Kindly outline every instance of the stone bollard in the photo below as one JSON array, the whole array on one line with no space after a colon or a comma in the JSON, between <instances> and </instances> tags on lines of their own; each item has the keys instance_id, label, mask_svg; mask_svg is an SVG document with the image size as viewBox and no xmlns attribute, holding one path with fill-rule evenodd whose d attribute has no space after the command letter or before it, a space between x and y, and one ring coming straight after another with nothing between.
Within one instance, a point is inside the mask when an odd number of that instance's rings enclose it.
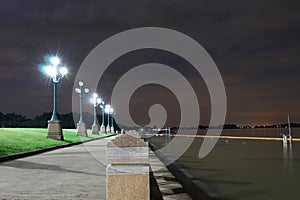
<instances>
[{"instance_id":1,"label":"stone bollard","mask_svg":"<svg viewBox=\"0 0 300 200\"><path fill-rule=\"evenodd\" d=\"M47 138L55 139L60 140L64 140L63 134L62 132L61 121L57 120L49 120L48 123L48 131Z\"/></svg>"},{"instance_id":2,"label":"stone bollard","mask_svg":"<svg viewBox=\"0 0 300 200\"><path fill-rule=\"evenodd\" d=\"M123 134L110 141L107 145L107 164L106 173L107 177L106 198L109 200L150 200L150 187L149 164L149 159L148 142L146 142L139 137L134 136L131 134Z\"/></svg>"},{"instance_id":3,"label":"stone bollard","mask_svg":"<svg viewBox=\"0 0 300 200\"><path fill-rule=\"evenodd\" d=\"M87 137L88 136L87 133L86 124L84 123L77 123L77 134L78 136L82 136Z\"/></svg>"}]
</instances>

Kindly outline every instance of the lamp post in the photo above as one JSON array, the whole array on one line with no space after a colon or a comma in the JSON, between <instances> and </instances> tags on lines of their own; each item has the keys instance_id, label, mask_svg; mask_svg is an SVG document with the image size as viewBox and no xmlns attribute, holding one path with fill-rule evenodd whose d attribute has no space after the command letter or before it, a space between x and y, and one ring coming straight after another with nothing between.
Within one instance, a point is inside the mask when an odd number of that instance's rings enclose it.
<instances>
[{"instance_id":1,"label":"lamp post","mask_svg":"<svg viewBox=\"0 0 300 200\"><path fill-rule=\"evenodd\" d=\"M110 131L110 124L109 126L110 121L109 118L110 110L111 106L109 105L105 105L105 113L107 113L107 120L106 133L110 133L111 129Z\"/></svg>"},{"instance_id":2,"label":"lamp post","mask_svg":"<svg viewBox=\"0 0 300 200\"><path fill-rule=\"evenodd\" d=\"M58 119L56 106L57 96L56 89L57 91L57 86L62 78L68 73L68 71L66 67L62 66L59 58L55 56L56 57L51 57L47 62L45 69L46 74L51 77L54 91L53 92L53 111L52 115L51 120L48 121L48 132L47 137L50 138L55 139L62 140L64 139L63 137L61 125L61 121L59 120Z\"/></svg>"},{"instance_id":3,"label":"lamp post","mask_svg":"<svg viewBox=\"0 0 300 200\"><path fill-rule=\"evenodd\" d=\"M99 126L97 118L97 107L100 103L101 105L102 99L100 98L98 98L98 94L94 93L92 99L91 97L90 101L93 105L94 111L94 121L92 127L92 134L99 134L100 129Z\"/></svg>"},{"instance_id":4,"label":"lamp post","mask_svg":"<svg viewBox=\"0 0 300 200\"><path fill-rule=\"evenodd\" d=\"M79 94L80 102L80 118L78 123L77 124L77 135L82 136L88 137L87 136L87 132L86 125L83 120L82 105L82 101L84 97L84 93L88 93L89 91L89 89L87 88L83 89L83 87L84 83L81 81L79 81L79 88L75 88L75 92Z\"/></svg>"},{"instance_id":5,"label":"lamp post","mask_svg":"<svg viewBox=\"0 0 300 200\"><path fill-rule=\"evenodd\" d=\"M104 107L105 102L103 100L100 105L102 117L102 121L101 125L100 130L101 133L105 133L104 118L104 113L105 115L104 110L105 110Z\"/></svg>"},{"instance_id":6,"label":"lamp post","mask_svg":"<svg viewBox=\"0 0 300 200\"><path fill-rule=\"evenodd\" d=\"M114 133L114 131L113 118L114 110L111 106L110 110L111 118L111 133Z\"/></svg>"}]
</instances>

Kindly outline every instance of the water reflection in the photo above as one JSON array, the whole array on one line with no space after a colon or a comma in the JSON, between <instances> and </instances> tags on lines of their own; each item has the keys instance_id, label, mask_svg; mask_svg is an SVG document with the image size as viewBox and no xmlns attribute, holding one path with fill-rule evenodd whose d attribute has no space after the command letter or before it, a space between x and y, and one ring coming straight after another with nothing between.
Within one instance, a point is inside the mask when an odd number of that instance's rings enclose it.
<instances>
[{"instance_id":1,"label":"water reflection","mask_svg":"<svg viewBox=\"0 0 300 200\"><path fill-rule=\"evenodd\" d=\"M224 130L224 135L265 137L278 138L275 140L271 139L267 140L263 139L239 139L221 138L211 153L205 159L199 159L197 155L199 148L202 144L202 138L181 137L182 141L190 139L194 141L190 148L175 163L188 174L186 178L191 184L194 183L201 188L205 184L207 188L219 195L220 199L237 200L258 200L265 199L280 200L284 199L293 200L298 200L300 195L299 185L300 175L300 129L296 129L293 133L293 140L291 144L288 136L285 144L282 139L284 130L271 129L261 130L254 129L255 132L253 136L253 130L237 130ZM159 147L167 143L169 139L162 137L153 137L151 143L155 144ZM240 184L242 183L250 183L248 184Z\"/></svg>"},{"instance_id":2,"label":"water reflection","mask_svg":"<svg viewBox=\"0 0 300 200\"><path fill-rule=\"evenodd\" d=\"M293 159L293 147L292 142L291 140L283 139L283 145L282 143L283 147L283 160L284 164L283 169L289 173L293 172L292 171Z\"/></svg>"}]
</instances>

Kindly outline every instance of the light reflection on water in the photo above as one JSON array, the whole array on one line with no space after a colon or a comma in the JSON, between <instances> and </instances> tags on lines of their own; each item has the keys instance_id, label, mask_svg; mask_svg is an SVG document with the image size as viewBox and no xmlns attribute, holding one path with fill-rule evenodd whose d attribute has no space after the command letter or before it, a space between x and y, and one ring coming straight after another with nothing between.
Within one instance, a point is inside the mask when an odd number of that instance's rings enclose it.
<instances>
[{"instance_id":1,"label":"light reflection on water","mask_svg":"<svg viewBox=\"0 0 300 200\"><path fill-rule=\"evenodd\" d=\"M291 142L283 142L282 145L283 155L284 169L285 169L290 173L292 173L293 167L293 143Z\"/></svg>"},{"instance_id":2,"label":"light reflection on water","mask_svg":"<svg viewBox=\"0 0 300 200\"><path fill-rule=\"evenodd\" d=\"M221 135L228 136L226 135L235 136L247 136L260 137L258 136L265 137L282 137L282 134L288 134L288 129L286 128L261 128L253 129L249 128L251 129L225 129L223 130ZM293 137L300 138L300 128L292 128L292 131ZM184 132L187 134L191 134L198 130L185 130ZM208 130L200 130L199 129L198 134L203 135L205 135L207 131Z\"/></svg>"},{"instance_id":3,"label":"light reflection on water","mask_svg":"<svg viewBox=\"0 0 300 200\"><path fill-rule=\"evenodd\" d=\"M196 138L190 148L176 161L176 165L192 177L191 180L201 188L203 185L216 193L222 199L248 199L252 200L269 199L278 199L298 200L300 196L300 190L298 189L300 177L300 168L299 164L300 156L300 142L287 143L285 144L281 141L245 140L220 139L211 153L202 160L197 157L199 149L203 140L202 138ZM282 129L280 132L275 129L262 130L259 132L257 128L254 133L250 129L248 133L244 130L244 135L262 136L267 137L274 137L276 133L280 137L280 133L288 133ZM170 139L163 137L154 137L149 139L158 146L167 144ZM299 129L293 129L293 135L299 136ZM230 130L226 130L226 135L230 135ZM237 134L236 129L232 135Z\"/></svg>"}]
</instances>

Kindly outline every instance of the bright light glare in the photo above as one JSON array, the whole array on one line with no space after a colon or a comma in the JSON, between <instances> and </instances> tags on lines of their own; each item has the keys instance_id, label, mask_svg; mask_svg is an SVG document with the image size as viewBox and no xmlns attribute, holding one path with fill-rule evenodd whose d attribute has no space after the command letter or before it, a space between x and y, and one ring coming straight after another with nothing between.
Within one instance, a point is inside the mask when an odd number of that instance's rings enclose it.
<instances>
[{"instance_id":1,"label":"bright light glare","mask_svg":"<svg viewBox=\"0 0 300 200\"><path fill-rule=\"evenodd\" d=\"M102 101L102 99L100 98L99 99L98 97L97 102L99 105Z\"/></svg>"},{"instance_id":2,"label":"bright light glare","mask_svg":"<svg viewBox=\"0 0 300 200\"><path fill-rule=\"evenodd\" d=\"M78 84L80 85L78 86L83 86L84 83L81 81L80 80Z\"/></svg>"},{"instance_id":3,"label":"bright light glare","mask_svg":"<svg viewBox=\"0 0 300 200\"><path fill-rule=\"evenodd\" d=\"M105 105L105 112L108 113L110 112L110 105Z\"/></svg>"},{"instance_id":4,"label":"bright light glare","mask_svg":"<svg viewBox=\"0 0 300 200\"><path fill-rule=\"evenodd\" d=\"M56 68L55 67L47 66L46 65L46 70L45 70L48 75L52 77L56 77L57 73Z\"/></svg>"},{"instance_id":5,"label":"bright light glare","mask_svg":"<svg viewBox=\"0 0 300 200\"><path fill-rule=\"evenodd\" d=\"M94 104L94 98L90 98L90 103L93 104Z\"/></svg>"},{"instance_id":6,"label":"bright light glare","mask_svg":"<svg viewBox=\"0 0 300 200\"><path fill-rule=\"evenodd\" d=\"M112 108L110 108L109 112L110 110L110 113L113 113L114 109Z\"/></svg>"},{"instance_id":7,"label":"bright light glare","mask_svg":"<svg viewBox=\"0 0 300 200\"><path fill-rule=\"evenodd\" d=\"M78 88L75 88L75 91L80 94L81 92L82 91Z\"/></svg>"},{"instance_id":8,"label":"bright light glare","mask_svg":"<svg viewBox=\"0 0 300 200\"><path fill-rule=\"evenodd\" d=\"M66 67L62 67L61 69L60 67L60 72L62 76L65 76L68 72L67 68Z\"/></svg>"},{"instance_id":9,"label":"bright light glare","mask_svg":"<svg viewBox=\"0 0 300 200\"><path fill-rule=\"evenodd\" d=\"M56 57L52 57L50 60L50 61L53 65L54 66L58 66L60 63L60 59L59 58L55 56Z\"/></svg>"},{"instance_id":10,"label":"bright light glare","mask_svg":"<svg viewBox=\"0 0 300 200\"><path fill-rule=\"evenodd\" d=\"M98 100L97 97L98 99L98 94L97 93L93 93L93 96L90 100L91 103L95 105L93 106L96 106Z\"/></svg>"},{"instance_id":11,"label":"bright light glare","mask_svg":"<svg viewBox=\"0 0 300 200\"><path fill-rule=\"evenodd\" d=\"M88 93L90 91L88 90L90 89L86 88L84 89L85 93Z\"/></svg>"}]
</instances>

